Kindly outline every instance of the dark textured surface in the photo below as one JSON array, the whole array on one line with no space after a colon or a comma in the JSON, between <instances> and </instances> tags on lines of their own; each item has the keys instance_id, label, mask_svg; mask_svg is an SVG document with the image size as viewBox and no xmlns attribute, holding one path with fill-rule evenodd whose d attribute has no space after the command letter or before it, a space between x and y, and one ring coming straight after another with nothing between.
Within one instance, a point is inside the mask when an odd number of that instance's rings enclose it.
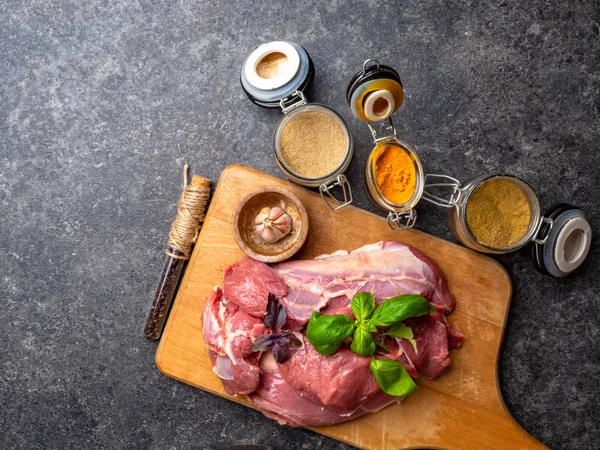
<instances>
[{"instance_id":1,"label":"dark textured surface","mask_svg":"<svg viewBox=\"0 0 600 450\"><path fill-rule=\"evenodd\" d=\"M357 145L350 171L358 206L374 211L362 187L362 169L371 147L367 127L352 118L344 101L345 84L368 56L398 68L408 95L396 121L402 138L417 148L427 171L463 177L502 170L522 176L538 190L543 206L566 200L586 209L593 227L599 231L600 49L600 8L597 1L466 2L307 2L265 3L165 1L22 1L0 2L0 295L3 309L3 350L0 354L0 438L1 448L212 448L234 442L269 443L279 449L348 448L309 431L281 427L256 412L162 376L154 365L155 346L142 338L142 327L162 264L165 241L180 191L182 163L187 160L196 172L216 181L223 167L236 161L278 175L269 144L280 113L258 109L245 98L237 82L242 59L260 42L285 38L305 45L318 70L310 98L333 106L350 123ZM524 252L500 258L514 279L514 296L499 367L505 402L525 429L553 448L594 449L599 444L600 351L598 245L594 243L588 263L575 275L558 281L535 273ZM430 205L421 205L419 229L450 239L442 211Z\"/></svg>"}]
</instances>

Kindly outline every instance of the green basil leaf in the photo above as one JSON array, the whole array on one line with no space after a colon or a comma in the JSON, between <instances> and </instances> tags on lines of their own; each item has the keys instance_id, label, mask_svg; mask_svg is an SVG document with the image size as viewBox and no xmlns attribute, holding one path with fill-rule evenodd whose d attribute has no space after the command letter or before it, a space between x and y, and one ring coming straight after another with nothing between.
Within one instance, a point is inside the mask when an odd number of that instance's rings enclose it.
<instances>
[{"instance_id":1,"label":"green basil leaf","mask_svg":"<svg viewBox=\"0 0 600 450\"><path fill-rule=\"evenodd\" d=\"M416 341L415 342L412 329L401 322L398 322L390 328L390 330L384 334L394 337L397 337L407 339L412 345L416 354L418 353Z\"/></svg>"},{"instance_id":2,"label":"green basil leaf","mask_svg":"<svg viewBox=\"0 0 600 450\"><path fill-rule=\"evenodd\" d=\"M370 369L382 390L388 394L394 396L406 396L418 389L418 387L406 370L400 363L394 360L379 360L372 358Z\"/></svg>"},{"instance_id":3,"label":"green basil leaf","mask_svg":"<svg viewBox=\"0 0 600 450\"><path fill-rule=\"evenodd\" d=\"M375 300L373 294L369 292L362 292L356 294L353 298L351 304L351 308L353 313L358 321L365 321L371 318L375 310Z\"/></svg>"},{"instance_id":4,"label":"green basil leaf","mask_svg":"<svg viewBox=\"0 0 600 450\"><path fill-rule=\"evenodd\" d=\"M306 336L317 352L325 356L330 355L339 349L344 340L350 336L353 332L355 327L354 321L349 317L343 314L333 315L323 315L314 311L308 323Z\"/></svg>"},{"instance_id":5,"label":"green basil leaf","mask_svg":"<svg viewBox=\"0 0 600 450\"><path fill-rule=\"evenodd\" d=\"M356 353L362 356L371 356L374 354L376 346L373 338L371 334L365 329L360 326L356 328L351 346L351 350Z\"/></svg>"},{"instance_id":6,"label":"green basil leaf","mask_svg":"<svg viewBox=\"0 0 600 450\"><path fill-rule=\"evenodd\" d=\"M423 297L419 295L402 295L388 300L378 306L375 311L371 320L372 324L379 327L384 326L390 326L411 317L416 317L421 316L429 312L435 312L435 308Z\"/></svg>"},{"instance_id":7,"label":"green basil leaf","mask_svg":"<svg viewBox=\"0 0 600 450\"><path fill-rule=\"evenodd\" d=\"M370 320L368 320L360 323L360 326L369 332L376 332L378 331L376 326L372 324Z\"/></svg>"}]
</instances>

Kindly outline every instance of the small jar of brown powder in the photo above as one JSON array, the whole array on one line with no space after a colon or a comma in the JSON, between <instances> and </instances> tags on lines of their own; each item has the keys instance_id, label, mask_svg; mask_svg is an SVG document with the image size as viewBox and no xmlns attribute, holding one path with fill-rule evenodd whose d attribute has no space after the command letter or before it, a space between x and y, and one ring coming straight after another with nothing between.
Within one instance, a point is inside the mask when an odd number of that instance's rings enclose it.
<instances>
[{"instance_id":1,"label":"small jar of brown powder","mask_svg":"<svg viewBox=\"0 0 600 450\"><path fill-rule=\"evenodd\" d=\"M583 211L576 207L568 204L555 205L542 214L537 194L530 185L517 176L505 174L494 174L477 176L462 182L445 175L426 175L423 198L435 204L448 208L448 220L450 228L459 242L468 247L479 252L497 254L509 253L530 245L532 261L536 269L545 274L557 277L566 276L580 266L586 258L591 245L591 228ZM439 188L451 188L451 194L447 199L439 195Z\"/></svg>"},{"instance_id":2,"label":"small jar of brown powder","mask_svg":"<svg viewBox=\"0 0 600 450\"><path fill-rule=\"evenodd\" d=\"M284 114L276 128L273 144L275 159L279 167L288 179L303 186L318 188L324 201L333 209L338 209L352 202L351 188L344 174L350 164L353 154L352 139L347 125L337 113L327 106L315 103L308 103L303 92L314 76L313 63L305 49L295 43L280 41L275 41L261 46L252 52L243 65L241 79L242 87L251 101L261 107L281 109Z\"/></svg>"}]
</instances>

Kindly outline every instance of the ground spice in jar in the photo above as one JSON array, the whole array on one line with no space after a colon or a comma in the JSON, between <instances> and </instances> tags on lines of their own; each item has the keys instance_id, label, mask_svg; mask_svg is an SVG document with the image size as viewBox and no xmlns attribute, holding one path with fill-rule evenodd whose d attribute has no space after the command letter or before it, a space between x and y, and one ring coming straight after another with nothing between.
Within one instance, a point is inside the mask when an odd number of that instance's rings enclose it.
<instances>
[{"instance_id":1,"label":"ground spice in jar","mask_svg":"<svg viewBox=\"0 0 600 450\"><path fill-rule=\"evenodd\" d=\"M478 242L486 246L500 249L509 247L516 243L527 233L531 220L531 207L526 195L522 189L510 180L499 178L494 178L483 183L475 189L469 198L466 209L466 217L468 226Z\"/></svg>"},{"instance_id":2,"label":"ground spice in jar","mask_svg":"<svg viewBox=\"0 0 600 450\"><path fill-rule=\"evenodd\" d=\"M416 188L416 171L414 163L408 154L401 148L395 145L386 145L380 152L376 154L375 171L377 185L382 194L391 202L398 205L404 205L410 200L414 193Z\"/></svg>"},{"instance_id":3,"label":"ground spice in jar","mask_svg":"<svg viewBox=\"0 0 600 450\"><path fill-rule=\"evenodd\" d=\"M268 79L276 77L280 75L287 69L288 63L288 59L286 55L280 52L274 52L268 54L261 59L256 66L256 72L261 78Z\"/></svg>"},{"instance_id":4,"label":"ground spice in jar","mask_svg":"<svg viewBox=\"0 0 600 450\"><path fill-rule=\"evenodd\" d=\"M348 136L340 120L332 115L315 111L307 111L296 115L287 122L280 134L279 141L279 147L281 158L291 171L305 178L320 178L328 175L337 169L345 158L348 148Z\"/></svg>"}]
</instances>

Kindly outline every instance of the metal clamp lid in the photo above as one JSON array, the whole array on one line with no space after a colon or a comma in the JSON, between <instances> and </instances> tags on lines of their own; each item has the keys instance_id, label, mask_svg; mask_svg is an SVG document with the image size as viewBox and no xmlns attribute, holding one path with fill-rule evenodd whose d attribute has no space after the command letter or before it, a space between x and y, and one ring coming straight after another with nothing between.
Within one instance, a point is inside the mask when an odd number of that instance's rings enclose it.
<instances>
[{"instance_id":1,"label":"metal clamp lid","mask_svg":"<svg viewBox=\"0 0 600 450\"><path fill-rule=\"evenodd\" d=\"M321 196L324 202L334 211L338 210L352 203L353 199L350 185L345 175L341 174L334 178L320 185L319 190ZM331 193L336 187L340 187L342 191L343 200L338 199Z\"/></svg>"},{"instance_id":2,"label":"metal clamp lid","mask_svg":"<svg viewBox=\"0 0 600 450\"><path fill-rule=\"evenodd\" d=\"M535 267L541 273L555 277L564 277L578 268L586 259L590 249L592 232L591 227L583 211L576 207L568 204L558 204L548 210L545 217L542 217L533 242L531 253L532 260Z\"/></svg>"},{"instance_id":3,"label":"metal clamp lid","mask_svg":"<svg viewBox=\"0 0 600 450\"><path fill-rule=\"evenodd\" d=\"M391 115L388 119L388 125L384 127L384 130L390 130L391 134L379 137L378 138L377 130L369 123L367 123L372 135L375 144L388 139L397 137L397 132L393 122Z\"/></svg>"},{"instance_id":4,"label":"metal clamp lid","mask_svg":"<svg viewBox=\"0 0 600 450\"><path fill-rule=\"evenodd\" d=\"M356 73L349 82L346 92L346 99L354 116L365 122L379 122L387 119L399 109L404 99L404 90L398 72L389 66L383 65L374 59L367 59L362 66L362 70Z\"/></svg>"},{"instance_id":5,"label":"metal clamp lid","mask_svg":"<svg viewBox=\"0 0 600 450\"><path fill-rule=\"evenodd\" d=\"M297 54L298 63L296 72L290 80L277 88L265 89L248 79L246 72L256 71L253 63L254 59L249 56L244 63L241 70L240 81L243 89L248 98L256 105L266 108L276 108L280 107L280 100L291 96L296 91L303 91L312 82L315 72L312 60L304 48L296 43L284 41L278 41L264 45L255 50L253 53L272 44L281 44L292 50ZM286 50L275 47L270 50L274 53L286 53Z\"/></svg>"},{"instance_id":6,"label":"metal clamp lid","mask_svg":"<svg viewBox=\"0 0 600 450\"><path fill-rule=\"evenodd\" d=\"M307 101L305 96L302 91L296 89L289 97L283 98L279 101L279 105L283 113L285 114L294 109L300 106L306 105Z\"/></svg>"},{"instance_id":7,"label":"metal clamp lid","mask_svg":"<svg viewBox=\"0 0 600 450\"><path fill-rule=\"evenodd\" d=\"M549 234L552 229L554 225L553 219L546 217L542 217L540 221L536 231L534 235L534 239L532 240L535 244L542 245L546 244Z\"/></svg>"},{"instance_id":8,"label":"metal clamp lid","mask_svg":"<svg viewBox=\"0 0 600 450\"><path fill-rule=\"evenodd\" d=\"M401 212L390 212L386 218L386 222L391 230L397 231L411 228L415 225L417 218L417 211L414 209L410 209L409 211Z\"/></svg>"},{"instance_id":9,"label":"metal clamp lid","mask_svg":"<svg viewBox=\"0 0 600 450\"><path fill-rule=\"evenodd\" d=\"M441 174L426 174L424 178L424 188L422 198L427 201L441 207L450 208L456 206L460 197L461 190L460 185L460 181L450 176ZM450 196L446 198L440 196L432 193L431 190L436 188L450 188L451 190ZM432 182L428 183L428 181L436 178L447 180L444 182Z\"/></svg>"}]
</instances>

